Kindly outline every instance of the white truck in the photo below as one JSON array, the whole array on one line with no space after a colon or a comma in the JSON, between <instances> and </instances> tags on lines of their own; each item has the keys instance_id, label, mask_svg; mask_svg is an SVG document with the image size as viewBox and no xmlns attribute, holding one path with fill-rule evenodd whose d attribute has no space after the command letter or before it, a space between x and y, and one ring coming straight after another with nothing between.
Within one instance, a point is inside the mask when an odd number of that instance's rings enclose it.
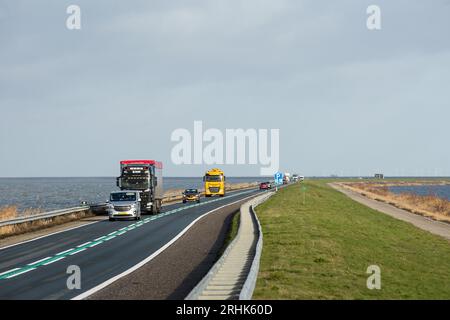
<instances>
[{"instance_id":1,"label":"white truck","mask_svg":"<svg viewBox=\"0 0 450 320\"><path fill-rule=\"evenodd\" d=\"M284 174L283 179L283 183L285 184L289 184L287 183L291 182L291 174L287 172L285 173Z\"/></svg>"},{"instance_id":2,"label":"white truck","mask_svg":"<svg viewBox=\"0 0 450 320\"><path fill-rule=\"evenodd\" d=\"M293 182L303 181L304 180L304 176L299 175L297 174L293 174L292 179Z\"/></svg>"}]
</instances>

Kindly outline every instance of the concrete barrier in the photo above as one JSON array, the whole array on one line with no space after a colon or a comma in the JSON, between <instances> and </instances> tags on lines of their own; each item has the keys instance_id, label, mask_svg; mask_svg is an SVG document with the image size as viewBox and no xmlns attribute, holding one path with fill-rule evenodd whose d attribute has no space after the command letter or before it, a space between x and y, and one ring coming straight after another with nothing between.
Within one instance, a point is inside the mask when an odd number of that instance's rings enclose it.
<instances>
[{"instance_id":1,"label":"concrete barrier","mask_svg":"<svg viewBox=\"0 0 450 320\"><path fill-rule=\"evenodd\" d=\"M259 262L262 250L262 233L260 225L256 215L253 209L274 194L273 192L268 192L247 202L241 206L239 230L237 236L227 248L222 256L213 266L208 273L190 293L185 299L190 300L247 300L251 299L256 283L259 267Z\"/></svg>"}]
</instances>

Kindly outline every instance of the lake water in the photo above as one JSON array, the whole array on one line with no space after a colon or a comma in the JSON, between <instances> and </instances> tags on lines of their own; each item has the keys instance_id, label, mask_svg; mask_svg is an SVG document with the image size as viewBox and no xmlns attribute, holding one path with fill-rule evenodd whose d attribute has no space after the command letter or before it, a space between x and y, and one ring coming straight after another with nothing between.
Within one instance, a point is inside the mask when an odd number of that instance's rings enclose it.
<instances>
[{"instance_id":1,"label":"lake water","mask_svg":"<svg viewBox=\"0 0 450 320\"><path fill-rule=\"evenodd\" d=\"M450 200L450 185L428 185L424 186L399 186L389 187L389 190L396 194L405 193L411 193L419 195L434 195L446 199Z\"/></svg>"},{"instance_id":2,"label":"lake water","mask_svg":"<svg viewBox=\"0 0 450 320\"><path fill-rule=\"evenodd\" d=\"M83 201L90 203L97 203L106 201L110 192L118 189L116 186L116 179L112 177L103 177L101 178L0 178L0 207L11 205L15 205L21 210L28 208L40 208L47 211L77 206ZM164 177L164 190L174 189L197 188L199 189L203 187L202 178L188 178ZM264 180L262 177L227 177L227 183L239 183L252 182Z\"/></svg>"}]
</instances>

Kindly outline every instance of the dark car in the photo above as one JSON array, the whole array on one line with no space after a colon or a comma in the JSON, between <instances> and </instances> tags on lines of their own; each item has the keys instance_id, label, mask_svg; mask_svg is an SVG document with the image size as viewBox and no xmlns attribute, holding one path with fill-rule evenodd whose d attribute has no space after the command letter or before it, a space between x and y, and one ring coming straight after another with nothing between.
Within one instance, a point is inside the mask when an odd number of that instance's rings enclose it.
<instances>
[{"instance_id":1,"label":"dark car","mask_svg":"<svg viewBox=\"0 0 450 320\"><path fill-rule=\"evenodd\" d=\"M194 201L198 203L200 203L200 194L198 190L199 189L186 189L183 193L183 203Z\"/></svg>"},{"instance_id":2,"label":"dark car","mask_svg":"<svg viewBox=\"0 0 450 320\"><path fill-rule=\"evenodd\" d=\"M264 182L260 183L259 189L262 190L267 190L271 188L271 183L269 182Z\"/></svg>"}]
</instances>

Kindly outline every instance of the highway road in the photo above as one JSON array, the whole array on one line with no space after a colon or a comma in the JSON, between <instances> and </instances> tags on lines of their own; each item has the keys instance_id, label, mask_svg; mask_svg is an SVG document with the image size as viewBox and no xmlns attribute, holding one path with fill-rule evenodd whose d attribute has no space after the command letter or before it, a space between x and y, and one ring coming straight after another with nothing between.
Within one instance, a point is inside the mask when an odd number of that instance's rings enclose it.
<instances>
[{"instance_id":1,"label":"highway road","mask_svg":"<svg viewBox=\"0 0 450 320\"><path fill-rule=\"evenodd\" d=\"M161 214L153 216L143 216L142 221L102 221L9 247L0 250L0 299L64 299L83 298L101 286L131 270L139 264L149 260L173 241L194 222L208 212L259 193L259 189L229 192L225 198L204 198L201 203L176 204L165 206ZM69 290L66 283L69 276L66 269L71 265L79 266L81 271L81 290Z\"/></svg>"}]
</instances>

